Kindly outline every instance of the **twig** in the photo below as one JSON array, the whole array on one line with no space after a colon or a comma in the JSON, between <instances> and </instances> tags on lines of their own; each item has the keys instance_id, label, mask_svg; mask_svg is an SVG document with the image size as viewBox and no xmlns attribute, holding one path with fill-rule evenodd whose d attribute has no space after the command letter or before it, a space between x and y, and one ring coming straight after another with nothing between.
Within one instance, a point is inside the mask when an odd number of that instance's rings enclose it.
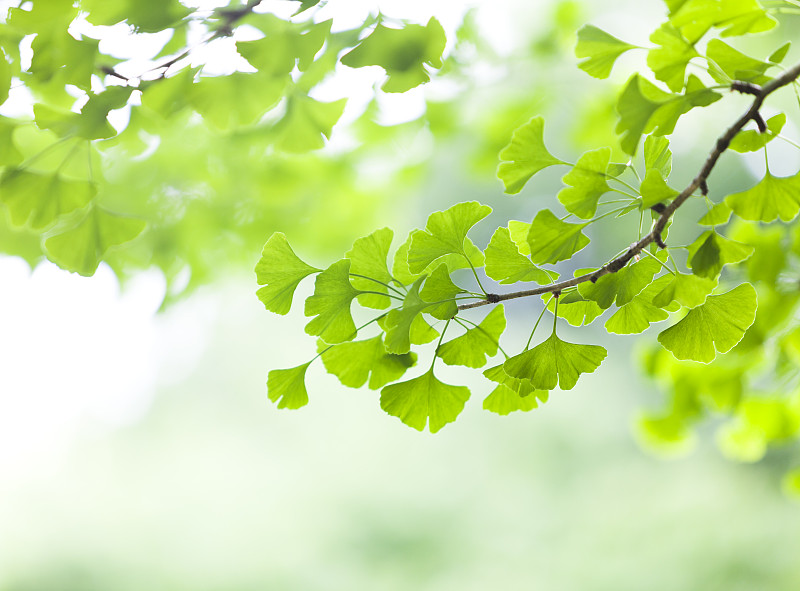
<instances>
[{"instance_id":1,"label":"twig","mask_svg":"<svg viewBox=\"0 0 800 591\"><path fill-rule=\"evenodd\" d=\"M703 194L707 193L707 180L721 155L729 146L734 137L751 120L757 122L761 119L760 108L768 95L796 80L800 75L800 62L760 88L740 82L732 84L732 90L751 94L755 97L749 109L719 138L699 173L683 191L668 205L661 211L650 232L637 242L631 245L625 253L593 272L567 280L532 289L503 294L488 294L486 299L458 306L460 311L514 299L539 295L547 293L559 293L565 289L590 281L595 282L604 275L617 272L623 268L646 247L654 242L661 248L666 248L661 236L669 220L680 206L690 198L697 189L701 189Z\"/></svg>"}]
</instances>

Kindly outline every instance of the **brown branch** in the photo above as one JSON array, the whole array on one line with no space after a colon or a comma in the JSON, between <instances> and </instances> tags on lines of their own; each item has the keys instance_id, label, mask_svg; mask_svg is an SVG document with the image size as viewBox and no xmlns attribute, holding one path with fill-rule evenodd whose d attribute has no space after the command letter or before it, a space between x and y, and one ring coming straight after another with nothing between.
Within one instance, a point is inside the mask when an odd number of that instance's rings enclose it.
<instances>
[{"instance_id":1,"label":"brown branch","mask_svg":"<svg viewBox=\"0 0 800 591\"><path fill-rule=\"evenodd\" d=\"M660 248L665 248L661 235L673 214L699 189L707 193L707 180L723 152L727 149L735 136L750 121L758 122L761 117L759 111L766 97L777 90L793 82L800 77L800 63L760 87L734 83L732 90L753 94L755 98L749 109L722 135L717 140L715 145L697 176L691 182L670 204L663 208L648 234L630 246L625 253L593 272L570 279L532 289L503 294L488 294L486 299L458 306L458 310L465 310L508 300L539 295L547 293L559 293L566 289L588 281L595 282L604 275L617 272L652 243L656 243Z\"/></svg>"}]
</instances>

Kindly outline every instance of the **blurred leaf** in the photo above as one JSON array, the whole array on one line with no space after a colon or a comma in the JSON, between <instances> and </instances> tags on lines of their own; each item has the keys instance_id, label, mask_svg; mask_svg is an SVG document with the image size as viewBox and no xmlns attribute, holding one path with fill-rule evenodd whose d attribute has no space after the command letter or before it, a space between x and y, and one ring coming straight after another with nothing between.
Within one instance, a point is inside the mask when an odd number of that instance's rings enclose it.
<instances>
[{"instance_id":1,"label":"blurred leaf","mask_svg":"<svg viewBox=\"0 0 800 591\"><path fill-rule=\"evenodd\" d=\"M763 74L771 65L750 57L738 51L719 39L711 39L708 44L706 54L710 61L709 73L719 84L726 84L733 80L748 81L757 84L763 84L770 79Z\"/></svg>"},{"instance_id":2,"label":"blurred leaf","mask_svg":"<svg viewBox=\"0 0 800 591\"><path fill-rule=\"evenodd\" d=\"M330 138L333 128L343 113L347 100L343 99L331 102L322 102L303 95L294 95L288 99L285 116L275 124L274 130L277 134L276 146L280 149L288 152L299 153L322 148L325 144L325 138Z\"/></svg>"},{"instance_id":3,"label":"blurred leaf","mask_svg":"<svg viewBox=\"0 0 800 591\"><path fill-rule=\"evenodd\" d=\"M576 58L588 58L579 63L579 67L590 75L596 78L607 78L610 74L616 59L622 54L637 47L620 40L592 25L586 25L577 32L578 40L575 50Z\"/></svg>"},{"instance_id":4,"label":"blurred leaf","mask_svg":"<svg viewBox=\"0 0 800 591\"><path fill-rule=\"evenodd\" d=\"M276 77L254 73L235 72L226 76L203 77L191 86L187 99L197 111L214 126L222 130L255 123L282 98L284 90L289 80L289 76Z\"/></svg>"},{"instance_id":5,"label":"blurred leaf","mask_svg":"<svg viewBox=\"0 0 800 591\"><path fill-rule=\"evenodd\" d=\"M29 225L30 229L41 230L48 227L61 216L87 205L96 194L96 187L91 183L83 181L75 181L64 179L56 173L42 174L31 172L25 169L6 169L0 180L0 199L8 208L10 218L13 225L18 226Z\"/></svg>"}]
</instances>

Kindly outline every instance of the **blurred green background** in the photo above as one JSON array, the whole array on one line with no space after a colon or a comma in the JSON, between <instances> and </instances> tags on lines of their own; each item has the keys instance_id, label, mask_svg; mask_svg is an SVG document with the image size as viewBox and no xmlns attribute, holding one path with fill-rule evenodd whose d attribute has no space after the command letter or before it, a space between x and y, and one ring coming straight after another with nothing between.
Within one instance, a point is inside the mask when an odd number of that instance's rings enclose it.
<instances>
[{"instance_id":1,"label":"blurred green background","mask_svg":"<svg viewBox=\"0 0 800 591\"><path fill-rule=\"evenodd\" d=\"M166 287L157 272L132 278L122 289L106 267L90 280L69 276L44 263L31 273L16 259L0 260L7 288L0 297L3 369L0 384L0 591L199 590L203 591L404 589L681 590L796 590L800 585L800 507L781 493L779 481L797 450L777 450L753 466L730 463L715 449L713 422L703 427L690 454L668 459L640 446L630 424L642 408L658 408L662 400L654 385L640 378L635 351L655 337L612 338L588 327L610 352L601 369L570 392L554 392L547 404L529 413L500 417L481 411L481 398L492 388L473 374L436 366L445 382L470 384L474 394L460 420L436 435L415 432L380 410L377 392L348 390L313 364L309 374L310 405L299 411L279 411L265 398L267 369L294 366L314 351L298 304L287 318L267 314L256 297L253 273L236 265L156 315ZM547 115L547 139L555 154L570 155L614 140L613 83L591 80L576 68L571 52L576 28L588 20L636 43L664 14L660 1L595 6L568 2L495 2L473 14L474 32L461 31L478 58L456 101L446 86L427 89L428 115L392 128L359 122L347 132L367 146L352 162L358 187L357 212L326 228L310 194L323 202L325 181L342 174L325 167L299 203L305 216L284 214L287 227L264 227L262 243L273 230L284 230L300 255L325 267L366 231L389 224L400 234L423 223L430 211L475 198L496 209L475 241L484 247L492 223L523 218L554 202L561 172L544 171L535 187L518 197L504 196L494 174L497 153L515 127L538 112ZM676 186L693 175L715 135L746 101L735 98L717 109L718 117L690 116L674 139ZM531 301L509 304L510 339L523 340L538 309ZM614 225L575 263L588 265L620 249ZM749 172L731 158L714 174L720 190L751 182ZM777 146L769 155L776 172L797 166L797 156ZM624 58L612 78L623 81L638 63ZM241 249L247 264L255 264L259 252ZM391 170L391 192L379 171ZM792 38L791 19L779 35ZM311 292L306 281L294 301Z\"/></svg>"}]
</instances>

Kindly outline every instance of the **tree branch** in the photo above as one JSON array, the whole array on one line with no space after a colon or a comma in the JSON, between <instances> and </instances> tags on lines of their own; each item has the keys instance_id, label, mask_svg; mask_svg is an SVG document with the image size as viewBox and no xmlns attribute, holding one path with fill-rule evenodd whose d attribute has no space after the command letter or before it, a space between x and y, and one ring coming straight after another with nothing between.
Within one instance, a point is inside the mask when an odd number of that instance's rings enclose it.
<instances>
[{"instance_id":1,"label":"tree branch","mask_svg":"<svg viewBox=\"0 0 800 591\"><path fill-rule=\"evenodd\" d=\"M749 109L722 135L718 139L699 173L685 189L668 205L657 204L652 209L660 214L654 223L650 232L636 243L632 244L626 252L592 273L537 288L504 294L487 294L486 299L458 306L459 311L519 298L534 296L547 293L560 294L563 290L589 281L595 282L604 275L617 272L623 268L645 248L654 242L661 248L666 248L661 236L669 220L680 206L700 188L704 195L708 192L707 181L719 158L739 131L750 121L758 123L763 120L759 111L766 97L777 90L791 83L800 77L800 62L762 87L737 81L731 85L731 90L755 96Z\"/></svg>"}]
</instances>

